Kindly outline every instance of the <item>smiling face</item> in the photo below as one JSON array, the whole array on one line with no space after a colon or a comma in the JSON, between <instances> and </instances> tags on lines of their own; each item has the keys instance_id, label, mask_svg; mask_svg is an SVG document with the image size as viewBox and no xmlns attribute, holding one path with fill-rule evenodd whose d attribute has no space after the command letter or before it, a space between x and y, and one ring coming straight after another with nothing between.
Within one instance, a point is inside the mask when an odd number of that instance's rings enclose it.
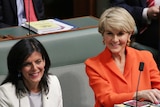
<instances>
[{"instance_id":1,"label":"smiling face","mask_svg":"<svg viewBox=\"0 0 160 107\"><path fill-rule=\"evenodd\" d=\"M125 52L125 48L127 44L127 41L131 40L130 39L131 33L126 32L122 31L115 30L113 29L112 31L106 30L103 35L104 43L110 51L114 54L123 53Z\"/></svg>"},{"instance_id":2,"label":"smiling face","mask_svg":"<svg viewBox=\"0 0 160 107\"><path fill-rule=\"evenodd\" d=\"M112 53L120 53L124 54L126 45L129 45L131 35L134 33L136 26L135 22L133 18L129 12L125 9L120 7L112 7L110 8L105 10L101 16L99 20L98 30L101 34L103 37L103 41L104 43L107 47Z\"/></svg>"},{"instance_id":3,"label":"smiling face","mask_svg":"<svg viewBox=\"0 0 160 107\"><path fill-rule=\"evenodd\" d=\"M24 62L23 64L22 71L21 70L24 80L24 82L28 88L30 86L37 85L37 87L44 73L45 69L44 70L45 64L45 60L42 59L42 55L38 52L34 51Z\"/></svg>"}]
</instances>

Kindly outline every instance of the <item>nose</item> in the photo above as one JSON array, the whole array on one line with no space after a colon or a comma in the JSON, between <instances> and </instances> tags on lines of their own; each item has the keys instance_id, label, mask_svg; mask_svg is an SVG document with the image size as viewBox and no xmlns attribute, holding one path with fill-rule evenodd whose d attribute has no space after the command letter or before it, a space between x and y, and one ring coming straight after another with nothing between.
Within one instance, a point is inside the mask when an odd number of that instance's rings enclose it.
<instances>
[{"instance_id":1,"label":"nose","mask_svg":"<svg viewBox=\"0 0 160 107\"><path fill-rule=\"evenodd\" d=\"M114 35L112 39L112 41L117 42L118 40L118 36L116 35Z\"/></svg>"},{"instance_id":2,"label":"nose","mask_svg":"<svg viewBox=\"0 0 160 107\"><path fill-rule=\"evenodd\" d=\"M37 70L38 68L37 64L36 63L32 63L32 68L33 70Z\"/></svg>"}]
</instances>

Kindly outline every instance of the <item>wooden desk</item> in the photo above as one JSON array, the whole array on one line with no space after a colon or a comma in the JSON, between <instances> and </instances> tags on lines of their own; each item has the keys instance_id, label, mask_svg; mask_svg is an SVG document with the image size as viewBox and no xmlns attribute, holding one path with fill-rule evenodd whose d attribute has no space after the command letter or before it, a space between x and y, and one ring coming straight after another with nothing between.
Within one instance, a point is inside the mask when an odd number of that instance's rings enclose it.
<instances>
[{"instance_id":1,"label":"wooden desk","mask_svg":"<svg viewBox=\"0 0 160 107\"><path fill-rule=\"evenodd\" d=\"M97 27L98 23L98 19L94 17L90 16L83 16L85 17L80 17L68 19L62 20L67 23L68 23L77 27L78 28L74 29L75 30L79 30L88 28ZM16 26L14 27L4 28L0 29L0 35L4 35L8 36L6 35L11 35L11 38L10 39L6 39L0 40L0 41L9 40L18 39L22 38L27 37L28 31L29 33L28 29L22 28L24 27ZM44 35L37 34L31 31L31 35L29 36L39 36L48 35L46 34L42 34ZM72 30L68 30L70 31L63 31L65 32L74 31ZM60 33L62 32L57 32Z\"/></svg>"}]
</instances>

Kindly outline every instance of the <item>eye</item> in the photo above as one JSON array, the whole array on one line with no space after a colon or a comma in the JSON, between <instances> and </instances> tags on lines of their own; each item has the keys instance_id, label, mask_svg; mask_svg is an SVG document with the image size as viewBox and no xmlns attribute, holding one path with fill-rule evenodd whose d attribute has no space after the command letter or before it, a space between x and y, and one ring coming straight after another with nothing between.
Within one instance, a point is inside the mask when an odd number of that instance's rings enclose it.
<instances>
[{"instance_id":1,"label":"eye","mask_svg":"<svg viewBox=\"0 0 160 107\"><path fill-rule=\"evenodd\" d=\"M36 64L40 64L42 61L42 59L39 59L35 61Z\"/></svg>"},{"instance_id":2,"label":"eye","mask_svg":"<svg viewBox=\"0 0 160 107\"><path fill-rule=\"evenodd\" d=\"M106 33L109 35L112 35L112 33L110 32Z\"/></svg>"},{"instance_id":3,"label":"eye","mask_svg":"<svg viewBox=\"0 0 160 107\"><path fill-rule=\"evenodd\" d=\"M121 36L122 36L126 33L124 32L120 32L116 35Z\"/></svg>"},{"instance_id":4,"label":"eye","mask_svg":"<svg viewBox=\"0 0 160 107\"><path fill-rule=\"evenodd\" d=\"M114 34L111 32L107 31L106 30L105 35L112 36Z\"/></svg>"},{"instance_id":5,"label":"eye","mask_svg":"<svg viewBox=\"0 0 160 107\"><path fill-rule=\"evenodd\" d=\"M32 64L28 62L26 62L22 64L23 67L30 66Z\"/></svg>"}]
</instances>

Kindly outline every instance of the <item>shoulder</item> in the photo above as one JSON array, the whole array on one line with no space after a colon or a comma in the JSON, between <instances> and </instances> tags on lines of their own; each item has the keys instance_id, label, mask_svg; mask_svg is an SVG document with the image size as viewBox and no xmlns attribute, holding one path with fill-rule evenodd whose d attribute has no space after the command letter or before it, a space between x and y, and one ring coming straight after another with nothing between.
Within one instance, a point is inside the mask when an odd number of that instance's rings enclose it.
<instances>
[{"instance_id":1,"label":"shoulder","mask_svg":"<svg viewBox=\"0 0 160 107\"><path fill-rule=\"evenodd\" d=\"M154 59L154 57L152 53L150 51L146 50L139 50L132 48L128 47L130 48L127 48L127 52L128 50L127 54L127 58L130 60L136 62L134 63L139 62L144 62L146 66L150 67L151 65L155 67L157 67L157 65Z\"/></svg>"},{"instance_id":2,"label":"shoulder","mask_svg":"<svg viewBox=\"0 0 160 107\"><path fill-rule=\"evenodd\" d=\"M96 56L92 57L91 57L85 60L84 64L87 66L98 66L98 63L101 63L99 55Z\"/></svg>"},{"instance_id":3,"label":"shoulder","mask_svg":"<svg viewBox=\"0 0 160 107\"><path fill-rule=\"evenodd\" d=\"M50 92L49 90L49 95L53 94L52 95L54 94L54 96L58 96L62 94L61 90L61 86L59 81L56 75L49 75L49 88Z\"/></svg>"},{"instance_id":4,"label":"shoulder","mask_svg":"<svg viewBox=\"0 0 160 107\"><path fill-rule=\"evenodd\" d=\"M130 59L134 59L146 61L154 60L153 56L151 52L146 50L138 50L131 47L127 47L126 50L126 56ZM88 65L96 65L97 67L97 64L102 63L106 63L106 61L111 61L112 59L111 53L106 49L105 50L96 56L89 58L85 61L85 64Z\"/></svg>"},{"instance_id":5,"label":"shoulder","mask_svg":"<svg viewBox=\"0 0 160 107\"><path fill-rule=\"evenodd\" d=\"M15 86L10 83L6 83L0 86L0 102L4 102L2 103L0 103L0 106L4 104L13 104L11 103L18 104L16 103L18 99L17 99L15 91Z\"/></svg>"},{"instance_id":6,"label":"shoulder","mask_svg":"<svg viewBox=\"0 0 160 107\"><path fill-rule=\"evenodd\" d=\"M96 67L98 63L102 63L103 61L103 63L107 61L108 60L109 61L112 57L111 53L108 48L105 48L105 49L95 56L88 58L85 62L86 65L96 65Z\"/></svg>"},{"instance_id":7,"label":"shoulder","mask_svg":"<svg viewBox=\"0 0 160 107\"><path fill-rule=\"evenodd\" d=\"M60 88L60 83L58 77L55 75L49 75L49 86L52 87Z\"/></svg>"},{"instance_id":8,"label":"shoulder","mask_svg":"<svg viewBox=\"0 0 160 107\"><path fill-rule=\"evenodd\" d=\"M11 83L6 83L0 86L0 92L10 92L10 90L15 90L15 86Z\"/></svg>"},{"instance_id":9,"label":"shoulder","mask_svg":"<svg viewBox=\"0 0 160 107\"><path fill-rule=\"evenodd\" d=\"M129 47L127 49L129 55L131 55L136 57L147 58L145 57L149 58L153 58L153 56L151 52L147 50L139 50Z\"/></svg>"},{"instance_id":10,"label":"shoulder","mask_svg":"<svg viewBox=\"0 0 160 107\"><path fill-rule=\"evenodd\" d=\"M11 83L6 83L0 86L0 96L2 97L3 96L7 97L8 96L15 96L16 95L15 92L15 86Z\"/></svg>"},{"instance_id":11,"label":"shoulder","mask_svg":"<svg viewBox=\"0 0 160 107\"><path fill-rule=\"evenodd\" d=\"M49 82L59 82L58 77L55 75L50 74L49 77Z\"/></svg>"},{"instance_id":12,"label":"shoulder","mask_svg":"<svg viewBox=\"0 0 160 107\"><path fill-rule=\"evenodd\" d=\"M96 61L100 59L102 57L106 55L106 50L108 49L104 49L104 50L97 54L97 55L90 57L85 60L85 63L87 63L91 61L92 63L92 61ZM107 54L108 54L108 53L107 52Z\"/></svg>"}]
</instances>

